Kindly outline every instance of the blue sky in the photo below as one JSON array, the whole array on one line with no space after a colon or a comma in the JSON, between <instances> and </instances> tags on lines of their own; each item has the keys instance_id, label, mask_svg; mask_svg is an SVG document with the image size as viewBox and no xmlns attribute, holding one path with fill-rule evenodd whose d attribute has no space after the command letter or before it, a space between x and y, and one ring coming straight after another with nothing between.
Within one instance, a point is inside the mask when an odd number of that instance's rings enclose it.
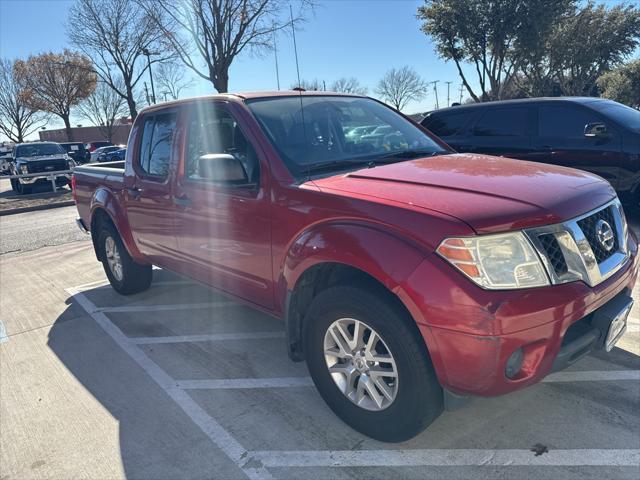
<instances>
[{"instance_id":1,"label":"blue sky","mask_svg":"<svg viewBox=\"0 0 640 480\"><path fill-rule=\"evenodd\" d=\"M420 23L415 17L418 6L422 4L422 0L320 0L315 12L297 35L301 74L301 78L326 80L327 84L338 78L355 76L373 93L376 84L387 69L411 65L428 81L439 80L438 92L441 107L446 103L446 81L451 81L451 102L459 99L460 80L454 64L445 62L437 56L430 39L420 31ZM73 0L0 0L0 57L19 58L47 50L58 51L68 45L64 25L68 8L73 4ZM230 72L230 91L242 91L276 89L276 80L274 58L272 53L262 57L246 54L235 60ZM289 88L296 79L293 43L289 34L278 36L278 54L281 88ZM410 104L405 111L411 113L434 109L435 97L432 87L429 94L424 100ZM207 81L199 80L184 96L214 93L213 87Z\"/></svg>"}]
</instances>

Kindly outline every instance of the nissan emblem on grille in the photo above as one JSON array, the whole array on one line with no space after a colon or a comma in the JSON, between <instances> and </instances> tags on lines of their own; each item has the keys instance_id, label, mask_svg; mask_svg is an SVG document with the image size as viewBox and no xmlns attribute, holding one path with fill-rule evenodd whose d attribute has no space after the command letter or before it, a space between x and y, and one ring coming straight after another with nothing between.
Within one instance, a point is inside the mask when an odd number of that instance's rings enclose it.
<instances>
[{"instance_id":1,"label":"nissan emblem on grille","mask_svg":"<svg viewBox=\"0 0 640 480\"><path fill-rule=\"evenodd\" d=\"M614 246L614 233L610 225L605 220L599 219L596 225L596 232L597 238L603 248L608 252L612 250Z\"/></svg>"}]
</instances>

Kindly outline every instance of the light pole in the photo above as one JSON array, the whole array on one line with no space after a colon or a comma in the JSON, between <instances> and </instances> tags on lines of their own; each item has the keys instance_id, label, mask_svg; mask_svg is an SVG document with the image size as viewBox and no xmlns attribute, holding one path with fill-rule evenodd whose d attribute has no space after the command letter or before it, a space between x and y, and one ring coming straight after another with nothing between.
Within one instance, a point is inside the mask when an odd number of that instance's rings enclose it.
<instances>
[{"instance_id":1,"label":"light pole","mask_svg":"<svg viewBox=\"0 0 640 480\"><path fill-rule=\"evenodd\" d=\"M438 93L437 88L437 84L439 81L440 80L436 80L431 82L433 85L435 95L436 103L436 110L439 109Z\"/></svg>"},{"instance_id":2,"label":"light pole","mask_svg":"<svg viewBox=\"0 0 640 480\"><path fill-rule=\"evenodd\" d=\"M150 56L153 54L147 48L143 48L145 49L142 49L142 53L147 57L150 80L151 90L152 96L152 100L154 104L156 103L156 99L154 86L152 72L150 61Z\"/></svg>"}]
</instances>

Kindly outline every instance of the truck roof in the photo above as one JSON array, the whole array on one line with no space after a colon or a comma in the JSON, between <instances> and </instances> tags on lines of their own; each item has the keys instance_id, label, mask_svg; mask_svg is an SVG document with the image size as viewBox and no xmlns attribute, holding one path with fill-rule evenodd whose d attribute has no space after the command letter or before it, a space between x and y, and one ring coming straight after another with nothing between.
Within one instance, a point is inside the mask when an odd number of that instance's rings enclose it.
<instances>
[{"instance_id":1,"label":"truck roof","mask_svg":"<svg viewBox=\"0 0 640 480\"><path fill-rule=\"evenodd\" d=\"M363 97L362 95L358 95L346 93L323 91L308 91L286 90L280 91L263 91L232 93L226 93L198 96L164 102L148 106L142 109L140 113L151 111L162 108L203 100L241 100L267 98L280 97L303 96L336 96L359 97Z\"/></svg>"}]
</instances>

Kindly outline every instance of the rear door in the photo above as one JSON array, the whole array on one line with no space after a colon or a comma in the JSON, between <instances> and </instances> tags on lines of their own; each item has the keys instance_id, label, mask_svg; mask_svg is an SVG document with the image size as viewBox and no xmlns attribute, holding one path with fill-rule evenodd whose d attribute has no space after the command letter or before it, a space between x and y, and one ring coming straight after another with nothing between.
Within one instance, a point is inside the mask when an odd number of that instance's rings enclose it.
<instances>
[{"instance_id":1,"label":"rear door","mask_svg":"<svg viewBox=\"0 0 640 480\"><path fill-rule=\"evenodd\" d=\"M577 104L556 102L540 105L537 110L537 135L534 142L535 148L538 152L536 160L552 164L575 168L592 172L606 179L616 188L619 180L622 155L621 135L613 124L589 108ZM601 122L607 125L608 136L604 138L593 138L584 136L585 124Z\"/></svg>"},{"instance_id":2,"label":"rear door","mask_svg":"<svg viewBox=\"0 0 640 480\"><path fill-rule=\"evenodd\" d=\"M477 116L471 129L470 134L464 145L460 146L460 151L478 153L522 159L530 159L533 122L533 110L527 105L520 104L487 108Z\"/></svg>"},{"instance_id":3,"label":"rear door","mask_svg":"<svg viewBox=\"0 0 640 480\"><path fill-rule=\"evenodd\" d=\"M265 162L260 160L248 129L238 121L238 112L232 112L233 106L225 102L201 101L192 105L186 121L186 140L176 186L175 201L179 207L176 217L180 256L184 259L183 272L203 282L269 309L273 307L272 267L271 258L271 218L268 173ZM216 182L202 177L198 166L200 157L208 154L229 154L240 160L247 174L246 184Z\"/></svg>"},{"instance_id":4,"label":"rear door","mask_svg":"<svg viewBox=\"0 0 640 480\"><path fill-rule=\"evenodd\" d=\"M136 143L132 158L133 173L125 176L125 204L132 234L140 251L151 259L154 263L172 268L175 264L175 253L177 249L177 242L174 219L176 208L173 202L173 189L171 172L174 167L178 142L176 138L178 110L166 110L161 112L145 114L140 127L140 138Z\"/></svg>"}]
</instances>

